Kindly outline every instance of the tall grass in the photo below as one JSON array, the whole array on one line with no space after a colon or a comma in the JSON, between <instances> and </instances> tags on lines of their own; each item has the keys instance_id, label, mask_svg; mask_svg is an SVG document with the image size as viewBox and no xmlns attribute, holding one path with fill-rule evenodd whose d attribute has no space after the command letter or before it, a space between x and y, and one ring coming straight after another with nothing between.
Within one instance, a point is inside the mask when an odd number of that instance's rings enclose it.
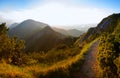
<instances>
[{"instance_id":1,"label":"tall grass","mask_svg":"<svg viewBox=\"0 0 120 78\"><path fill-rule=\"evenodd\" d=\"M0 77L11 78L16 78L14 77L21 78L39 78L37 77L42 78L62 78L60 77L65 78L72 78L72 74L70 73L72 73L79 70L81 66L84 61L84 57L85 55L88 51L90 47L95 41L92 42L84 46L80 53L75 56L69 58L58 62L51 65L48 65L40 63L35 64L27 66L18 67L18 66L8 64L4 62L4 61L0 63Z\"/></svg>"}]
</instances>

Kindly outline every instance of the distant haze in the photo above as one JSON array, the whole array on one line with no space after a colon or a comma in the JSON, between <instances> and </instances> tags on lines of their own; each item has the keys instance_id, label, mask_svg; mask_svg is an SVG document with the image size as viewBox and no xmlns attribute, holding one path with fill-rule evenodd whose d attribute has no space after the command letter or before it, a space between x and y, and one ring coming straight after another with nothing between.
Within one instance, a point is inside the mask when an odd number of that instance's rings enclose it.
<instances>
[{"instance_id":1,"label":"distant haze","mask_svg":"<svg viewBox=\"0 0 120 78\"><path fill-rule=\"evenodd\" d=\"M93 23L95 24L86 24L74 25L66 25L54 26L54 25L51 27L56 27L68 30L71 29L83 30L84 31L88 30L88 28L97 26L97 23Z\"/></svg>"}]
</instances>

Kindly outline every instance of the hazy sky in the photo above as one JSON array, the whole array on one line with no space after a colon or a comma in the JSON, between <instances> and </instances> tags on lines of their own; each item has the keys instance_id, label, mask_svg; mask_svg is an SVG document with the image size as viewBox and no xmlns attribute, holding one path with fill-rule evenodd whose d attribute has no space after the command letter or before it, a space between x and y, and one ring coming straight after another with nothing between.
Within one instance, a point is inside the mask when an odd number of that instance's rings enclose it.
<instances>
[{"instance_id":1,"label":"hazy sky","mask_svg":"<svg viewBox=\"0 0 120 78\"><path fill-rule=\"evenodd\" d=\"M7 19L12 20L15 22L20 22L27 19L32 19L49 24L50 25L72 25L87 24L98 23L105 17L111 14L115 13L119 13L120 11L120 0L0 0L0 17L3 18Z\"/></svg>"}]
</instances>

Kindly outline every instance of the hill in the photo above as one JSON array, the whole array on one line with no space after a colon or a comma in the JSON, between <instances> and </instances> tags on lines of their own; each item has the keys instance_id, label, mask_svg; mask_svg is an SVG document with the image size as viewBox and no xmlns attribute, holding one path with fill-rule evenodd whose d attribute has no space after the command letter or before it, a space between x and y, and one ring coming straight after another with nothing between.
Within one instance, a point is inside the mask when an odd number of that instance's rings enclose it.
<instances>
[{"instance_id":1,"label":"hill","mask_svg":"<svg viewBox=\"0 0 120 78\"><path fill-rule=\"evenodd\" d=\"M79 37L79 36L84 32L76 29L71 29L67 30L59 28L54 27L53 30L55 30L55 31L67 36Z\"/></svg>"},{"instance_id":2,"label":"hill","mask_svg":"<svg viewBox=\"0 0 120 78\"><path fill-rule=\"evenodd\" d=\"M120 33L119 35L120 31L120 14L113 14L103 19L97 26L98 27L95 27L88 29L88 31L82 35L80 37L76 42L77 45L82 46L86 45L87 42L87 44L89 43L96 39L98 40L99 44L97 49L98 51L96 57L95 55L97 62L98 60L99 68L100 69L97 69L99 73L99 77L102 78L106 77L107 78L119 78L120 76L119 69L120 71L119 65L120 61L118 61L120 57L120 51L119 53L120 47ZM89 76L87 77L89 78Z\"/></svg>"},{"instance_id":3,"label":"hill","mask_svg":"<svg viewBox=\"0 0 120 78\"><path fill-rule=\"evenodd\" d=\"M47 25L47 24L39 22L29 19L27 20L26 20L19 24L13 28L9 30L8 34L10 35L8 36L16 36L20 39L28 40L26 39L28 39L37 32L39 31L43 28L49 25Z\"/></svg>"},{"instance_id":4,"label":"hill","mask_svg":"<svg viewBox=\"0 0 120 78\"><path fill-rule=\"evenodd\" d=\"M14 23L9 26L9 30L10 30L17 26L19 23Z\"/></svg>"},{"instance_id":5,"label":"hill","mask_svg":"<svg viewBox=\"0 0 120 78\"><path fill-rule=\"evenodd\" d=\"M83 32L84 31L80 31L76 29L71 29L69 30L68 31L68 32L71 36L75 37L79 37Z\"/></svg>"},{"instance_id":6,"label":"hill","mask_svg":"<svg viewBox=\"0 0 120 78\"><path fill-rule=\"evenodd\" d=\"M119 17L120 19L120 14L115 14L111 15L103 19L97 26L98 27L95 27L89 28L87 32L83 34L82 33L82 37L81 35L78 41L78 42L83 43L84 41L87 42L85 41L89 42L93 40L101 35L106 32L108 33L112 33L116 27L118 22Z\"/></svg>"},{"instance_id":7,"label":"hill","mask_svg":"<svg viewBox=\"0 0 120 78\"><path fill-rule=\"evenodd\" d=\"M28 52L29 51L47 51L56 46L60 43L61 43L62 40L68 36L65 36L59 33L54 31L53 29L52 31L52 28L48 26L47 26L40 31L35 34L29 38L30 39L26 41L28 49L27 47Z\"/></svg>"},{"instance_id":8,"label":"hill","mask_svg":"<svg viewBox=\"0 0 120 78\"><path fill-rule=\"evenodd\" d=\"M52 29L55 31L67 36L71 36L70 35L67 31L67 30L61 28L53 27Z\"/></svg>"},{"instance_id":9,"label":"hill","mask_svg":"<svg viewBox=\"0 0 120 78\"><path fill-rule=\"evenodd\" d=\"M32 20L28 19L30 20L26 20L19 24L15 26L14 25L16 24L13 24L14 27L10 29L8 33L10 37L17 36L20 40L22 40L20 39L25 40L26 46L26 50L29 51L33 52L34 51L38 51L36 52L43 51L47 51L51 49L60 44L65 44L69 45L73 44L74 39L72 39L74 38L67 35L64 35L60 33L55 31L47 24L39 22Z\"/></svg>"}]
</instances>

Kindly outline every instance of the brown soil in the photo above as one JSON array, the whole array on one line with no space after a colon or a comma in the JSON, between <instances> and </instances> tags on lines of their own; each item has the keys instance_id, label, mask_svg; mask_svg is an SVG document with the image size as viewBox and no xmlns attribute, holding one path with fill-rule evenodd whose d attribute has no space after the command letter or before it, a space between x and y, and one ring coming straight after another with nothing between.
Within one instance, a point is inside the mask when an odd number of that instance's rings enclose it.
<instances>
[{"instance_id":1,"label":"brown soil","mask_svg":"<svg viewBox=\"0 0 120 78\"><path fill-rule=\"evenodd\" d=\"M98 44L100 42L98 41L94 43L93 43L88 52L85 56L85 59L83 64L80 70L81 71L75 72L74 77L75 78L98 78L98 71L99 73L98 69L98 65L99 67L97 60Z\"/></svg>"}]
</instances>

